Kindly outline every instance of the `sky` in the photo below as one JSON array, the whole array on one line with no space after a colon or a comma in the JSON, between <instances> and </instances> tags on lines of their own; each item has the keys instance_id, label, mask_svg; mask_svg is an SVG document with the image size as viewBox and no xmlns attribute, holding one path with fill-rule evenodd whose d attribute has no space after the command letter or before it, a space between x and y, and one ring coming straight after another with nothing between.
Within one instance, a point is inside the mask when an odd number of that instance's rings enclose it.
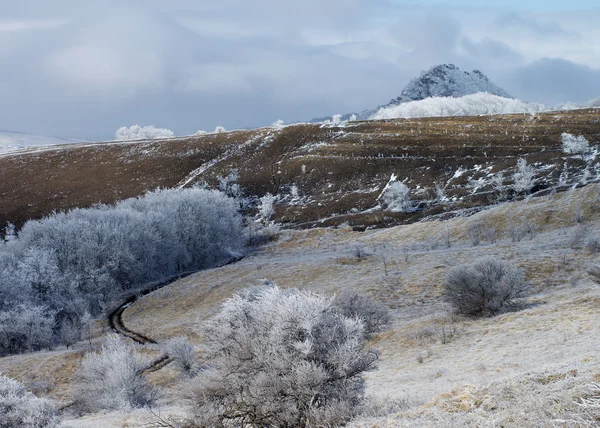
<instances>
[{"instance_id":1,"label":"sky","mask_svg":"<svg viewBox=\"0 0 600 428\"><path fill-rule=\"evenodd\" d=\"M266 0L94 0L0 0L0 129L94 140L112 140L116 128L136 124L169 128L181 136L221 126L232 129L266 126L280 119L287 123L340 113L357 112L384 104L398 96L409 80L434 65L451 62L466 70L479 69L518 99L552 105L563 102L584 102L600 97L600 6L596 0L514 0L486 2L471 0L305 0L301 2Z\"/></svg>"}]
</instances>

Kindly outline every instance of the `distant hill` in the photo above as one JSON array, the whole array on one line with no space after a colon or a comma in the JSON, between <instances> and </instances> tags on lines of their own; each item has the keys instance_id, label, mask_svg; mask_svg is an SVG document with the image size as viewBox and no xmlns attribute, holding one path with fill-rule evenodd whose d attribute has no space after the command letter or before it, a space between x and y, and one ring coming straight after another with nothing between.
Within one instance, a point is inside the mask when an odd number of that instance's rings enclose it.
<instances>
[{"instance_id":1,"label":"distant hill","mask_svg":"<svg viewBox=\"0 0 600 428\"><path fill-rule=\"evenodd\" d=\"M394 98L387 104L355 114L359 120L367 120L379 110L407 102L422 100L433 97L461 97L483 92L505 98L513 98L508 92L490 81L488 77L478 69L471 72L463 71L453 64L441 64L433 67L426 71L422 72L420 76L411 80L398 97ZM331 120L331 116L313 119L310 123L322 122L326 120ZM350 117L352 113L342 115L343 120Z\"/></svg>"},{"instance_id":2,"label":"distant hill","mask_svg":"<svg viewBox=\"0 0 600 428\"><path fill-rule=\"evenodd\" d=\"M49 146L63 144L68 144L80 142L85 142L85 140L53 136L42 136L12 131L0 130L0 153L23 149L45 146Z\"/></svg>"}]
</instances>

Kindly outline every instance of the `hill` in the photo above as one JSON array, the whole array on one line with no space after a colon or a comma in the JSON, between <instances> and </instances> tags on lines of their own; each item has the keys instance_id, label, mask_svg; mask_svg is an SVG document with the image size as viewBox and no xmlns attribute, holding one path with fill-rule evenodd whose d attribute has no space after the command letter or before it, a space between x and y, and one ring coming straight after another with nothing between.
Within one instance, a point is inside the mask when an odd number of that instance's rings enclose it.
<instances>
[{"instance_id":1,"label":"hill","mask_svg":"<svg viewBox=\"0 0 600 428\"><path fill-rule=\"evenodd\" d=\"M501 204L467 218L419 223L356 234L350 228L284 231L278 241L232 265L195 274L148 295L125 308L122 319L127 328L162 342L179 335L187 336L202 349L203 339L197 333L197 324L215 314L222 302L236 291L267 278L284 287L299 287L327 294L352 289L388 305L393 320L389 330L376 335L369 345L382 350L380 367L367 375L367 393L379 404L354 425L374 427L481 426L493 419L498 426L538 427L543 426L574 426L556 422L584 417L577 402L589 395L589 383L600 380L600 363L593 338L599 334L599 289L586 269L598 256L586 249L582 230L597 230L600 225L598 186L590 186L523 202ZM491 318L476 319L451 315L440 299L441 285L450 268L486 256L508 261L524 271L533 288L522 311L510 312ZM0 370L63 403L68 402L78 364L90 345L82 342L71 348L0 358ZM183 414L181 395L183 381L172 364L146 375L150 382L164 391L158 405L160 417ZM145 426L156 419L145 409L141 410L66 417L65 426L80 427ZM478 223L495 229L495 235L474 246L469 233ZM110 331L105 324L94 329L94 343ZM513 227L527 224L529 231L515 240ZM141 348L149 356L160 355L160 348L150 345ZM352 250L363 245L369 256L357 258ZM581 220L574 218L575 206L580 208Z\"/></svg>"},{"instance_id":2,"label":"hill","mask_svg":"<svg viewBox=\"0 0 600 428\"><path fill-rule=\"evenodd\" d=\"M514 191L514 174L520 157L533 167L534 186L529 190L536 195L571 188L598 176L600 171L594 157L571 156L562 151L561 136L563 132L584 136L592 143L600 141L600 125L598 109L557 112L473 117L454 117L352 122L324 125L306 124L160 140L67 145L0 155L0 224L12 222L18 225L31 218L39 218L53 211L113 202L158 188L183 187L205 182L212 187L219 187L219 178L228 176L233 169L237 170L239 184L251 210L257 199L269 192L276 195L275 220L291 227L335 226L346 223L358 229L412 222L426 217L459 215L465 210L478 209L490 203L526 195ZM411 208L405 212L390 212L381 202L381 195L393 174L410 188Z\"/></svg>"}]
</instances>

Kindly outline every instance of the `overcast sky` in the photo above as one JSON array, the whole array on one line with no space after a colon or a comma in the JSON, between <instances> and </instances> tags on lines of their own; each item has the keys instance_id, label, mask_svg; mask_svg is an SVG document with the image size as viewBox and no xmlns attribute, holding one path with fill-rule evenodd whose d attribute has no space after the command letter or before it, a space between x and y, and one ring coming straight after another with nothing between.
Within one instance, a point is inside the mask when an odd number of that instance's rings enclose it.
<instances>
[{"instance_id":1,"label":"overcast sky","mask_svg":"<svg viewBox=\"0 0 600 428\"><path fill-rule=\"evenodd\" d=\"M451 62L466 70L479 69L517 98L549 104L568 101L583 102L600 96L600 6L596 0L515 0L484 2L477 0L434 1L370 0L306 0L302 1L248 0L18 0L0 0L0 129L99 140L112 138L117 127L135 124L166 127L181 135L222 125L229 129L268 125L279 119L288 122L376 107L397 96L410 79L433 65Z\"/></svg>"}]
</instances>

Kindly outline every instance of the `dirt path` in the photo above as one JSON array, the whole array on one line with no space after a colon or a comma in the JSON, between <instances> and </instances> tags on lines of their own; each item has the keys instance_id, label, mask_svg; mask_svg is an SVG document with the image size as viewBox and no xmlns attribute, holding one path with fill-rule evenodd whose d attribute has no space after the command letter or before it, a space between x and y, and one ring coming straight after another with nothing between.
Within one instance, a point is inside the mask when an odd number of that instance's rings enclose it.
<instances>
[{"instance_id":1,"label":"dirt path","mask_svg":"<svg viewBox=\"0 0 600 428\"><path fill-rule=\"evenodd\" d=\"M125 310L136 302L140 298L190 275L197 272L188 272L161 282L140 292L130 296L120 305L108 315L108 322L111 329L115 332L129 338L142 345L155 344L159 344L156 340L127 328L124 323L122 317ZM168 354L164 354L150 363L142 370L142 373L149 373L158 371L174 360ZM241 261L244 256L239 256L231 259L224 263L218 265L214 268L218 268Z\"/></svg>"}]
</instances>

